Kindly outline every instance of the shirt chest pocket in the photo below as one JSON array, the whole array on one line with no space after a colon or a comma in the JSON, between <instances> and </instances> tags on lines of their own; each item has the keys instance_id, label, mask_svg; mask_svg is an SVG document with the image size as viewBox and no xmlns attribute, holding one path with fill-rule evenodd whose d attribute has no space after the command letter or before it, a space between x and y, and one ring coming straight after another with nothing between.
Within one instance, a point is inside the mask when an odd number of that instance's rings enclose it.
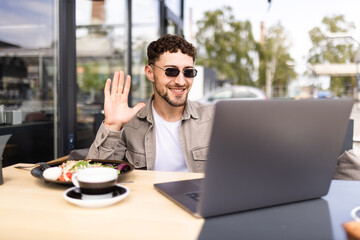
<instances>
[{"instance_id":1,"label":"shirt chest pocket","mask_svg":"<svg viewBox=\"0 0 360 240\"><path fill-rule=\"evenodd\" d=\"M192 156L194 161L196 172L204 172L205 170L206 161L208 158L208 152L209 146L205 146L203 147L199 147L192 149Z\"/></svg>"},{"instance_id":2,"label":"shirt chest pocket","mask_svg":"<svg viewBox=\"0 0 360 240\"><path fill-rule=\"evenodd\" d=\"M126 152L126 157L127 161L128 161L135 166L135 168L139 169L140 168L146 168L146 157L144 153L142 153L134 151L127 149Z\"/></svg>"}]
</instances>

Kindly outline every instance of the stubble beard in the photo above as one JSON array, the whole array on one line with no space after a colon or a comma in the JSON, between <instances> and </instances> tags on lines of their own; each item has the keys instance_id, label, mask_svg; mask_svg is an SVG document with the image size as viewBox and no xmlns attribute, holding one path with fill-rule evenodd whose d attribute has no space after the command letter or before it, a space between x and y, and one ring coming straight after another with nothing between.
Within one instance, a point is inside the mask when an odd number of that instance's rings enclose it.
<instances>
[{"instance_id":1,"label":"stubble beard","mask_svg":"<svg viewBox=\"0 0 360 240\"><path fill-rule=\"evenodd\" d=\"M154 75L154 84L155 90L158 94L161 97L170 105L174 107L180 107L184 106L186 102L188 97L188 93L187 92L184 100L182 100L182 96L175 96L175 98L174 100L170 99L169 95L165 89L164 93L163 94L159 88L158 90L157 83L157 79Z\"/></svg>"}]
</instances>

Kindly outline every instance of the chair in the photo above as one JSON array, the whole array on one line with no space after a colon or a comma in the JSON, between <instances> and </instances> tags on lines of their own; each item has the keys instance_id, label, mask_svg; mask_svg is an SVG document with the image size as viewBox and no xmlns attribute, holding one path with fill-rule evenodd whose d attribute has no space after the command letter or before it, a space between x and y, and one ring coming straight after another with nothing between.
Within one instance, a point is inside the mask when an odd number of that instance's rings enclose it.
<instances>
[{"instance_id":1,"label":"chair","mask_svg":"<svg viewBox=\"0 0 360 240\"><path fill-rule=\"evenodd\" d=\"M102 113L98 113L94 114L94 131L95 137L100 126L105 118L104 114Z\"/></svg>"},{"instance_id":2,"label":"chair","mask_svg":"<svg viewBox=\"0 0 360 240\"><path fill-rule=\"evenodd\" d=\"M353 149L353 142L354 124L354 120L350 118L346 133L342 148L340 152L340 155L346 151L349 150Z\"/></svg>"},{"instance_id":3,"label":"chair","mask_svg":"<svg viewBox=\"0 0 360 240\"><path fill-rule=\"evenodd\" d=\"M26 115L25 121L27 122L31 122L44 121L48 120L46 114L41 112L33 112Z\"/></svg>"}]
</instances>

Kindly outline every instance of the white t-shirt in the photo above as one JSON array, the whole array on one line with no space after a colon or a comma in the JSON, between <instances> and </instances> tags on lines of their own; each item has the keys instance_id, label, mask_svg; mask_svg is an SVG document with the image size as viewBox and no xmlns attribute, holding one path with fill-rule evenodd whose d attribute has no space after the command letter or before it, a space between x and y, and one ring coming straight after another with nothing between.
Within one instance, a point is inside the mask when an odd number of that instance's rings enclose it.
<instances>
[{"instance_id":1,"label":"white t-shirt","mask_svg":"<svg viewBox=\"0 0 360 240\"><path fill-rule=\"evenodd\" d=\"M167 171L188 172L184 157L182 152L179 140L179 131L178 131L181 120L174 122L168 122L161 118L156 112L152 104L153 115L154 115L156 138L156 154L155 159L154 170L161 171Z\"/></svg>"}]
</instances>

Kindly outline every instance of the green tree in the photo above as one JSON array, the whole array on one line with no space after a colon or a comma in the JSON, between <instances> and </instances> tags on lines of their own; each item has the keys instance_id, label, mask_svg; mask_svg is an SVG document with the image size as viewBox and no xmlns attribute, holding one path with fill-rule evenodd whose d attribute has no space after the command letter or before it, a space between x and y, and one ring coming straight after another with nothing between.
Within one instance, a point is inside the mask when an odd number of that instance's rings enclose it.
<instances>
[{"instance_id":1,"label":"green tree","mask_svg":"<svg viewBox=\"0 0 360 240\"><path fill-rule=\"evenodd\" d=\"M296 78L297 74L294 69L287 64L294 61L289 53L289 49L291 45L285 30L280 22L275 25L270 27L265 33L265 39L264 43L261 43L258 48L260 61L258 85L259 87L266 86L266 92L268 97L279 96L277 97L287 96L287 88L288 82Z\"/></svg>"},{"instance_id":2,"label":"green tree","mask_svg":"<svg viewBox=\"0 0 360 240\"><path fill-rule=\"evenodd\" d=\"M102 71L99 71L101 64L94 62L88 62L77 66L83 68L82 72L77 74L78 84L81 91L81 92L89 94L89 101L94 103L95 99L95 95L103 90L107 76L104 76L106 75L99 73Z\"/></svg>"},{"instance_id":3,"label":"green tree","mask_svg":"<svg viewBox=\"0 0 360 240\"><path fill-rule=\"evenodd\" d=\"M253 60L252 53L256 53L256 43L253 37L251 26L251 24L248 20L243 22L235 20L231 7L222 7L224 8L213 11L206 11L203 19L197 22L198 30L196 37L198 48L198 64L215 69L217 73L217 77L221 80L231 79L236 84L253 85L254 64Z\"/></svg>"},{"instance_id":4,"label":"green tree","mask_svg":"<svg viewBox=\"0 0 360 240\"><path fill-rule=\"evenodd\" d=\"M254 85L260 88L264 88L266 83L266 79L271 79L271 84L275 84L276 93L279 97L286 95L287 83L296 77L296 73L293 68L288 68L287 63L293 60L288 52L290 45L284 29L280 23L270 28L266 34L266 41L262 44L258 43L253 39L252 28L250 21L237 21L233 15L231 7L224 7L221 9L205 12L203 19L197 22L198 30L196 37L198 48L198 64L215 69L220 80L232 79L235 84ZM258 77L256 77L255 63L260 60L258 72Z\"/></svg>"},{"instance_id":5,"label":"green tree","mask_svg":"<svg viewBox=\"0 0 360 240\"><path fill-rule=\"evenodd\" d=\"M342 14L328 17L324 17L322 21L322 26L318 26L313 28L308 32L312 43L312 46L309 51L307 60L309 64L340 63L347 63L354 62L355 54L355 47L352 42L345 39L334 41L327 39L326 33L345 33L350 31L356 27L352 22L347 22ZM356 79L353 77L347 76L349 77L331 77L330 89L337 95L341 95L345 92L349 92L350 89L356 85Z\"/></svg>"}]
</instances>

